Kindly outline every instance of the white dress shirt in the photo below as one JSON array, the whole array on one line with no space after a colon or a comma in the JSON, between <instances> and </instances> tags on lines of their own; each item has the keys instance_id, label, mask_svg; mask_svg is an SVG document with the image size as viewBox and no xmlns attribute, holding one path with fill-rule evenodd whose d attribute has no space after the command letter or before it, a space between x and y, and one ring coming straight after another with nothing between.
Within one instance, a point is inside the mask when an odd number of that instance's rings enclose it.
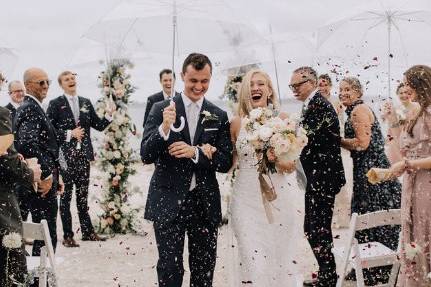
<instances>
[{"instance_id":1,"label":"white dress shirt","mask_svg":"<svg viewBox=\"0 0 431 287\"><path fill-rule=\"evenodd\" d=\"M189 129L191 144L193 144L194 137L199 118L199 116L202 106L204 98L203 97L197 101L193 103L182 91L181 96L183 101ZM159 127L159 132L166 142L169 139L170 129L166 135L164 132L161 124ZM195 157L190 159L197 165L199 158L199 152L196 146L195 148ZM196 178L194 172L193 174L189 190L193 190L196 186ZM194 115L193 114L192 109L196 109ZM194 116L194 119L190 118ZM194 107L191 105L195 105Z\"/></svg>"}]
</instances>

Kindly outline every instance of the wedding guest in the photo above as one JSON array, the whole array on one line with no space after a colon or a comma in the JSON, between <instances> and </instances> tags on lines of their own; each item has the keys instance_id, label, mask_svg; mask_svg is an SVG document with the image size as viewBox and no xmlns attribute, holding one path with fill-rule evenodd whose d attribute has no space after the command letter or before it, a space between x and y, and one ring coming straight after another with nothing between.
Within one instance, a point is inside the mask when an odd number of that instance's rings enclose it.
<instances>
[{"instance_id":1,"label":"wedding guest","mask_svg":"<svg viewBox=\"0 0 431 287\"><path fill-rule=\"evenodd\" d=\"M7 151L3 150L0 151L0 286L16 286L12 281L11 276L16 281L23 283L24 277L27 272L25 253L21 240L22 236L22 223L19 206L14 191L14 186L18 183L26 186L28 190L33 191L32 184L40 180L41 171L40 166L35 163L27 165L20 157L13 147L13 139L12 128L9 111L6 108L0 107L0 141L3 147L4 141L9 141ZM3 242L4 237L12 235L14 233L20 235L15 242L9 242L9 244Z\"/></svg>"},{"instance_id":2,"label":"wedding guest","mask_svg":"<svg viewBox=\"0 0 431 287\"><path fill-rule=\"evenodd\" d=\"M160 71L159 76L160 83L162 87L162 91L159 92L148 97L147 102L144 118L143 126L145 127L145 125L147 121L148 116L154 103L169 99L172 97L172 90L174 86L175 78L176 80L175 74L169 69L162 69L164 70ZM179 93L175 92L175 95L179 95Z\"/></svg>"},{"instance_id":3,"label":"wedding guest","mask_svg":"<svg viewBox=\"0 0 431 287\"><path fill-rule=\"evenodd\" d=\"M337 228L349 227L350 217L350 204L353 186L352 185L353 178L352 171L352 161L350 156L350 152L342 148L341 153L342 159L345 172L346 184L342 187L340 192L336 196L334 207L333 225ZM331 77L327 74L321 74L318 78L318 89L321 95L327 99L333 106L337 113L340 124L340 135L344 135L345 114L344 113L345 109L338 99L331 99L332 81Z\"/></svg>"},{"instance_id":4,"label":"wedding guest","mask_svg":"<svg viewBox=\"0 0 431 287\"><path fill-rule=\"evenodd\" d=\"M102 118L98 117L90 100L77 95L77 83L75 74L70 71L64 71L58 77L58 83L65 93L50 102L47 111L47 115L57 132L63 140L60 147L64 157L66 164L61 167L61 174L64 180L65 186L65 191L60 198L60 212L63 228L63 233L64 239L62 244L66 247L79 247L74 238L74 234L72 226L72 218L70 210L70 203L72 198L73 188L75 185L76 201L83 241L103 241L107 239L95 234L88 211L88 189L90 181L90 164L94 159L94 153L90 135L91 128L102 131L109 125L112 119Z\"/></svg>"},{"instance_id":5,"label":"wedding guest","mask_svg":"<svg viewBox=\"0 0 431 287\"><path fill-rule=\"evenodd\" d=\"M345 137L341 139L341 146L349 150L353 161L353 195L351 205L351 209L352 213L364 214L375 211L400 208L401 186L399 182L394 180L374 185L368 182L366 174L371 167L388 168L390 164L384 152L384 140L379 123L375 115L369 106L365 104L362 99L363 93L362 86L359 80L354 77L348 77L341 80L339 91L339 96L342 103L346 107L347 119L345 126ZM371 241L378 241L393 249L397 249L399 229L398 227L386 227L367 230L366 232L357 232L356 237L360 243ZM387 280L390 270L390 266L381 268L372 268L364 272L367 285L382 283Z\"/></svg>"},{"instance_id":6,"label":"wedding guest","mask_svg":"<svg viewBox=\"0 0 431 287\"><path fill-rule=\"evenodd\" d=\"M397 88L396 93L401 104L401 109L396 109L392 101L385 103L383 107L382 118L388 125L388 129L386 143L386 148L389 160L392 164L403 159L399 147L399 137L402 129L408 122L416 116L420 109L419 103L415 102L412 89L403 83L400 83Z\"/></svg>"},{"instance_id":7,"label":"wedding guest","mask_svg":"<svg viewBox=\"0 0 431 287\"><path fill-rule=\"evenodd\" d=\"M402 244L401 269L398 284L403 287L422 287L429 286L429 273L431 269L431 264L430 260L431 254L430 248L431 232L431 198L430 194L431 186L431 67L423 65L418 65L412 67L405 72L404 85L410 88L413 96L420 105L420 110L401 132L400 139L400 147L405 160L395 163L390 170L397 175L403 174L402 213ZM415 251L407 254L409 249Z\"/></svg>"},{"instance_id":8,"label":"wedding guest","mask_svg":"<svg viewBox=\"0 0 431 287\"><path fill-rule=\"evenodd\" d=\"M9 110L11 114L12 128L14 131L14 127L13 125L16 113L17 108L22 104L24 98L25 92L25 88L21 81L16 80L10 82L8 86L8 91L11 99L9 103L5 107ZM23 221L27 221L30 210L28 194L29 194L28 190L22 185L18 184L16 187L16 191L18 198L22 219Z\"/></svg>"},{"instance_id":9,"label":"wedding guest","mask_svg":"<svg viewBox=\"0 0 431 287\"><path fill-rule=\"evenodd\" d=\"M15 121L15 145L17 150L26 158L37 158L42 170L42 181L37 185L41 193L34 193L30 194L30 205L33 222L39 223L43 219L47 220L53 247L56 248L57 238L56 225L58 208L57 203L57 193L62 193L64 187L62 182L59 178L59 170L58 155L59 149L57 140L57 132L46 115L42 105L43 100L46 98L50 83L47 73L39 68L30 68L24 72L24 83L27 93L24 98L23 104L17 109ZM40 255L40 248L44 245L44 241L34 241L32 254L36 256Z\"/></svg>"},{"instance_id":10,"label":"wedding guest","mask_svg":"<svg viewBox=\"0 0 431 287\"><path fill-rule=\"evenodd\" d=\"M25 90L24 86L21 82L16 80L17 81L11 81L8 86L9 95L11 100L5 107L10 110L12 123L13 123L15 117L16 111L17 108L22 104L25 92Z\"/></svg>"}]
</instances>

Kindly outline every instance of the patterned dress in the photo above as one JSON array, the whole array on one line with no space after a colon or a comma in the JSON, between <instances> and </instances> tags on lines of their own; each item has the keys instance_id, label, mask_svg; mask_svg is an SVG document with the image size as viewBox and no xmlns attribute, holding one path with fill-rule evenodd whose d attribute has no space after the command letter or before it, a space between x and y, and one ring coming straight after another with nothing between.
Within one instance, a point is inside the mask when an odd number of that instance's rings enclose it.
<instances>
[{"instance_id":1,"label":"patterned dress","mask_svg":"<svg viewBox=\"0 0 431 287\"><path fill-rule=\"evenodd\" d=\"M353 162L353 193L351 207L352 213L363 214L380 210L395 209L400 208L401 202L401 185L397 180L389 181L374 185L368 182L366 174L372 167L385 168L389 168L390 164L384 150L384 138L377 117L374 115L375 120L371 128L371 137L369 145L366 150L358 151L352 150L351 155ZM386 226L357 232L356 237L361 244L370 241L378 241L390 248L396 250L398 242L400 227ZM390 270L389 266L382 268L372 268L364 273L367 283L385 282ZM345 126L345 138L355 138L355 132L353 128L351 117L352 112L355 107L364 103L359 99L345 110L348 116Z\"/></svg>"}]
</instances>

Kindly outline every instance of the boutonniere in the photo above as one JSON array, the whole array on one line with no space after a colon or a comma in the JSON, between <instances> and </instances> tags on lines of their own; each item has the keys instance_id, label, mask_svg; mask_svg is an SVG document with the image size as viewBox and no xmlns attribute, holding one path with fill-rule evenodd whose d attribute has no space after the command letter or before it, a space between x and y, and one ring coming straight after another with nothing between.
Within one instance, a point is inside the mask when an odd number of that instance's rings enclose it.
<instances>
[{"instance_id":1,"label":"boutonniere","mask_svg":"<svg viewBox=\"0 0 431 287\"><path fill-rule=\"evenodd\" d=\"M89 111L86 105L82 106L83 107L79 110L84 113L88 113Z\"/></svg>"},{"instance_id":2,"label":"boutonniere","mask_svg":"<svg viewBox=\"0 0 431 287\"><path fill-rule=\"evenodd\" d=\"M201 122L202 125L205 121L216 121L218 120L218 116L216 114L212 114L208 111L204 110L201 114L203 117L202 121Z\"/></svg>"}]
</instances>

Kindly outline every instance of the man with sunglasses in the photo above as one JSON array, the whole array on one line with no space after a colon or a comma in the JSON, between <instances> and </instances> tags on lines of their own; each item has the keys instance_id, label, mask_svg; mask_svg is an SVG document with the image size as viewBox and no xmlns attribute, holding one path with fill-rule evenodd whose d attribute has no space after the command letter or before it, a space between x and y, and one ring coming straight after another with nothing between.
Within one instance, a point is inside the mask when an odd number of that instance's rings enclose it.
<instances>
[{"instance_id":1,"label":"man with sunglasses","mask_svg":"<svg viewBox=\"0 0 431 287\"><path fill-rule=\"evenodd\" d=\"M46 72L38 68L30 68L24 72L24 84L27 92L25 96L22 104L17 110L15 121L15 145L17 150L26 158L37 158L42 170L41 180L38 185L38 192L31 193L29 197L31 211L33 222L39 223L43 219L47 220L51 238L54 249L56 248L57 238L56 224L58 208L57 203L57 194L62 194L64 186L59 176L59 163L58 159L59 149L57 134L55 129L46 115L42 105L43 100L46 98L50 83ZM44 243L43 241L35 241L33 245L33 255L36 256L40 255L40 250Z\"/></svg>"},{"instance_id":2,"label":"man with sunglasses","mask_svg":"<svg viewBox=\"0 0 431 287\"><path fill-rule=\"evenodd\" d=\"M331 226L335 196L345 183L345 178L341 155L338 117L331 103L318 92L317 85L318 80L315 70L310 67L301 67L295 70L291 78L290 86L296 99L303 102L301 118L301 124L307 132L308 142L301 153L300 160L307 179L305 194L304 232L314 253L319 266L319 271L316 282L312 282L313 286L329 287L336 286L337 276L334 256L331 250L333 246L333 240Z\"/></svg>"},{"instance_id":3,"label":"man with sunglasses","mask_svg":"<svg viewBox=\"0 0 431 287\"><path fill-rule=\"evenodd\" d=\"M100 118L98 117L90 100L86 98L79 96L77 92L77 86L76 75L70 71L64 71L58 77L58 83L65 93L49 102L47 114L60 136L64 139L61 144L61 152L63 153L66 163L61 169L61 173L64 179L65 185L65 191L60 200L60 212L63 228L63 235L64 239L62 244L66 247L79 247L79 245L74 239L74 234L72 226L72 218L70 210L70 206L74 185L75 190L78 214L79 218L83 241L105 241L106 238L98 236L95 232L88 211L88 191L90 180L90 164L94 159L94 153L90 135L91 127L101 132L111 123L112 117Z\"/></svg>"}]
</instances>

